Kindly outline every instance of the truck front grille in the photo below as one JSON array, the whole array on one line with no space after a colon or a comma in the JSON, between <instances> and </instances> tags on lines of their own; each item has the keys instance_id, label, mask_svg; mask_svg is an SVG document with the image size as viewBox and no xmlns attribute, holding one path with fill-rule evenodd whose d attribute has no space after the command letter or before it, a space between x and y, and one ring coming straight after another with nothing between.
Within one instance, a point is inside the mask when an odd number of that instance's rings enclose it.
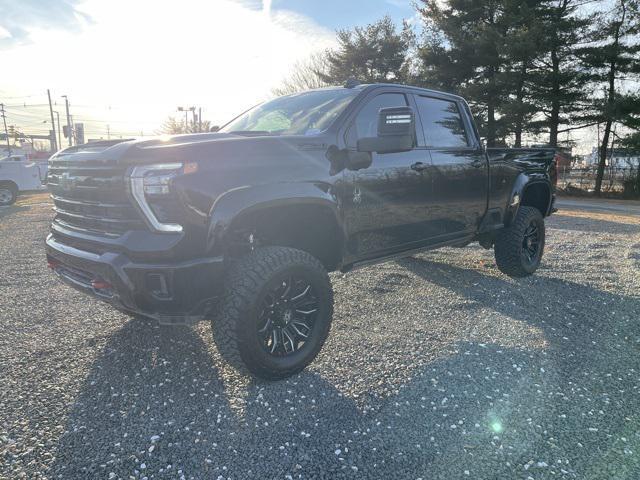
<instances>
[{"instance_id":1,"label":"truck front grille","mask_svg":"<svg viewBox=\"0 0 640 480\"><path fill-rule=\"evenodd\" d=\"M94 235L114 237L130 230L147 228L129 198L126 188L125 167L120 166L115 162L91 160L55 159L50 161L47 181L54 202L56 215L54 222L64 228Z\"/></svg>"}]
</instances>

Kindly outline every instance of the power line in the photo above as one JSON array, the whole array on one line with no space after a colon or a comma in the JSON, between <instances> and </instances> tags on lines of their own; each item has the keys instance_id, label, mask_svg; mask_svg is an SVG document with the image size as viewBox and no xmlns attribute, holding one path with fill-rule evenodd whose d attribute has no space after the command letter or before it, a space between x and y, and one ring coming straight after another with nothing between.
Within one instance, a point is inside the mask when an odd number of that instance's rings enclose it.
<instances>
[{"instance_id":1,"label":"power line","mask_svg":"<svg viewBox=\"0 0 640 480\"><path fill-rule=\"evenodd\" d=\"M6 99L12 100L26 98L30 98L42 96L40 94L36 94L21 96L6 96L3 94L2 96Z\"/></svg>"},{"instance_id":2,"label":"power line","mask_svg":"<svg viewBox=\"0 0 640 480\"><path fill-rule=\"evenodd\" d=\"M16 112L12 110L6 110L7 113L14 116L23 116L21 117L30 116L39 116L43 114L46 115L45 111L41 112Z\"/></svg>"},{"instance_id":3,"label":"power line","mask_svg":"<svg viewBox=\"0 0 640 480\"><path fill-rule=\"evenodd\" d=\"M83 116L81 117L76 117L76 120L81 120L87 122L109 123L138 124L145 123L143 124L155 123L159 123L157 118L138 118L131 120L127 120L107 119L99 117L97 118L91 118ZM19 112L12 109L6 111L10 116L23 117L31 119L33 118L48 117L48 111L44 109L40 111L27 111Z\"/></svg>"},{"instance_id":4,"label":"power line","mask_svg":"<svg viewBox=\"0 0 640 480\"><path fill-rule=\"evenodd\" d=\"M28 122L26 123L22 122L16 123L18 122L13 122L17 124L15 125L31 127L32 126L40 126L45 122L49 122L46 120L44 121Z\"/></svg>"},{"instance_id":5,"label":"power line","mask_svg":"<svg viewBox=\"0 0 640 480\"><path fill-rule=\"evenodd\" d=\"M87 108L91 109L108 110L130 109L133 106L137 105L146 107L149 105L145 103L140 104L130 103L119 105L121 104L75 104L73 105L74 109L82 109ZM5 107L10 108L15 108L48 107L48 103L35 103L31 104L23 103L18 104L11 104L13 105L6 104ZM173 109L168 106L166 110L169 111ZM58 104L54 102L55 106Z\"/></svg>"},{"instance_id":6,"label":"power line","mask_svg":"<svg viewBox=\"0 0 640 480\"><path fill-rule=\"evenodd\" d=\"M152 119L154 120L149 119L141 120L137 119L132 121L133 120L115 120L109 119L93 118L93 119L81 117L77 117L76 120L80 120L86 122L110 123L138 124L145 123L158 123L157 119Z\"/></svg>"},{"instance_id":7,"label":"power line","mask_svg":"<svg viewBox=\"0 0 640 480\"><path fill-rule=\"evenodd\" d=\"M22 104L6 105L6 107L11 108L21 108L40 107L48 107L48 103L46 104Z\"/></svg>"},{"instance_id":8,"label":"power line","mask_svg":"<svg viewBox=\"0 0 640 480\"><path fill-rule=\"evenodd\" d=\"M129 125L137 129L137 125L156 125L160 126L160 122L156 119L148 119L122 120L98 118L93 119L84 117L74 117L75 122L82 122L88 124L114 124ZM46 120L48 116L47 112L44 111L39 113L18 113L6 111L7 117L11 121L17 123L33 123L38 122L41 120Z\"/></svg>"},{"instance_id":9,"label":"power line","mask_svg":"<svg viewBox=\"0 0 640 480\"><path fill-rule=\"evenodd\" d=\"M109 119L101 117L97 118L91 118L84 116L74 118L74 123L84 123L86 134L93 137L103 137L107 135L105 131L107 125L114 124L119 125L126 128L110 132L110 135L117 137L152 137L157 136L156 131L161 128L161 122L157 118L137 119L129 120ZM51 132L42 125L49 122L48 118L50 112L46 108L49 104L42 104L42 106L33 105L29 107L19 106L6 110L6 115L7 121L26 134L41 134L46 135ZM144 130L152 133L144 133ZM76 106L74 103L74 110Z\"/></svg>"}]
</instances>

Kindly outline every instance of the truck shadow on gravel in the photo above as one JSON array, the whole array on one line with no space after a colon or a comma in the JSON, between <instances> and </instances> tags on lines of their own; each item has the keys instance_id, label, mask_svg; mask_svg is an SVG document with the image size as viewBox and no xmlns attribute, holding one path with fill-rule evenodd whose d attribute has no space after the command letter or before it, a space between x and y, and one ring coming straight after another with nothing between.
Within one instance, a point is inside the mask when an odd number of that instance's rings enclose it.
<instances>
[{"instance_id":1,"label":"truck shadow on gravel","mask_svg":"<svg viewBox=\"0 0 640 480\"><path fill-rule=\"evenodd\" d=\"M185 448L185 437L192 443L196 428L200 429L203 418L216 420L218 415L229 417L228 405L222 394L223 386L209 352L197 332L188 328L164 328L143 320L135 320L127 323L109 339L90 371L68 416L65 432L61 437L50 473L52 477L73 478L109 478L109 472L117 472L118 477L127 478L131 475L145 474L141 464L149 463L149 448L154 444L150 439L157 434L162 440L162 448L155 446L154 463L164 465L174 463L178 453ZM173 478L177 476L177 469L172 471Z\"/></svg>"},{"instance_id":2,"label":"truck shadow on gravel","mask_svg":"<svg viewBox=\"0 0 640 480\"><path fill-rule=\"evenodd\" d=\"M618 315L640 315L638 300L603 292L584 285L541 276L515 283L418 256L398 263L426 281L543 330L550 346L546 351L503 347L496 343L479 343L457 338L454 345L457 352L416 369L391 397L359 404L313 368L288 380L271 384L250 380L241 398L229 389L228 373L197 329L179 328L165 329L137 321L127 323L109 339L88 374L71 409L48 475L53 478L130 478L219 478L299 478L349 478L356 476L383 478L466 478L465 469L475 478L515 478L514 472L533 474L535 478L606 478L607 465L615 465L622 478L634 478L639 466L623 453L625 448L639 448L637 403L624 394L630 380L627 372L639 362L624 355L616 342L638 353L625 337L638 338L638 326L609 313L614 304ZM496 302L496 292L505 291L510 302ZM550 298L549 291L565 291L565 298ZM606 415L586 416L584 412L606 410ZM547 308L561 310L563 315L551 317ZM384 350L387 344L382 339L374 348ZM620 436L630 439L630 444L620 445ZM347 375L357 378L361 373L355 370ZM232 405L242 403L241 413Z\"/></svg>"},{"instance_id":3,"label":"truck shadow on gravel","mask_svg":"<svg viewBox=\"0 0 640 480\"><path fill-rule=\"evenodd\" d=\"M448 478L451 471L462 473L454 459L473 450L474 457L467 460L466 469L476 461L475 473L485 468L481 456L494 435L489 424L494 421L509 422L508 410L482 392L512 392L530 384L511 374L511 363L523 364L530 359L527 352L508 352L493 346L461 345L461 354L429 365L424 371L416 371L415 379L388 401L363 411L350 396L341 393L318 373L310 370L281 383L251 382L243 398L246 405L241 416L230 407L232 401L208 349L197 332L184 328L162 333L153 325L130 322L112 336L93 366L71 410L48 473L51 478L182 478L284 478L300 474L305 478L351 478L356 474L381 478ZM493 373L480 384L479 379L489 364ZM506 469L495 464L487 473L494 473Z\"/></svg>"},{"instance_id":4,"label":"truck shadow on gravel","mask_svg":"<svg viewBox=\"0 0 640 480\"><path fill-rule=\"evenodd\" d=\"M544 275L542 271L529 278L517 280L505 279L456 265L432 260L427 255L400 260L399 264L429 283L446 289L475 304L541 330L549 346L543 350L531 353L520 363L514 359L512 373L529 370L522 378L528 385L508 383L502 391L519 398L518 418L512 420L527 436L526 429L539 437L534 451L544 451L551 443L559 455L581 465L577 478L640 478L640 461L629 454L640 447L638 407L640 403L631 392L638 388L637 377L640 334L640 298L610 293L591 286ZM502 349L494 345L495 351L489 355L487 370L492 370L500 356L518 356L519 349L508 348ZM527 443L524 437L516 436L518 442ZM486 389L486 394L493 396L490 389ZM511 397L506 403L515 403ZM579 451L591 452L587 456ZM528 416L530 421L522 422Z\"/></svg>"},{"instance_id":5,"label":"truck shadow on gravel","mask_svg":"<svg viewBox=\"0 0 640 480\"><path fill-rule=\"evenodd\" d=\"M543 330L552 348L564 348L566 340L561 337L567 333L572 335L570 347L580 355L589 355L590 348L581 352L575 341L592 343L594 335L624 334L620 327L628 327L628 333L640 333L639 325L631 320L640 318L640 297L630 297L610 293L588 285L543 275L541 270L535 275L524 279L508 280L469 269L416 256L397 262L402 266L428 282L447 289L472 302Z\"/></svg>"}]
</instances>

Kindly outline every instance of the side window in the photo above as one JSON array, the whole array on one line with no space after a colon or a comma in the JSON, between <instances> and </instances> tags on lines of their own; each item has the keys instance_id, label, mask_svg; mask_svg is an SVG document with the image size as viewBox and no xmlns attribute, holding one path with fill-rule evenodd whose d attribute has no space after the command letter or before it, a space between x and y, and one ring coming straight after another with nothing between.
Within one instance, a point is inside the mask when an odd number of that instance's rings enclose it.
<instances>
[{"instance_id":1,"label":"side window","mask_svg":"<svg viewBox=\"0 0 640 480\"><path fill-rule=\"evenodd\" d=\"M358 138L375 137L377 133L378 113L381 108L404 106L408 105L405 95L400 93L385 93L377 96L370 100L360 111L357 115L354 122L350 128L348 134L348 146L355 147Z\"/></svg>"},{"instance_id":2,"label":"side window","mask_svg":"<svg viewBox=\"0 0 640 480\"><path fill-rule=\"evenodd\" d=\"M416 100L419 114L422 122L426 143L428 147L464 147L468 146L468 141L463 121L456 103L451 101L442 100L430 97L420 96L416 96Z\"/></svg>"}]
</instances>

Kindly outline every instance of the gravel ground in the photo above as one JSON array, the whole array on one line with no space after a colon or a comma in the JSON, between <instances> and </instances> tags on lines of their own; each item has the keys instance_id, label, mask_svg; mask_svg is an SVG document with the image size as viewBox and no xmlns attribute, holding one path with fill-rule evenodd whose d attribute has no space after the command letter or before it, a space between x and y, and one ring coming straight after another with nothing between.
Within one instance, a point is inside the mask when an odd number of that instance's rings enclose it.
<instances>
[{"instance_id":1,"label":"gravel ground","mask_svg":"<svg viewBox=\"0 0 640 480\"><path fill-rule=\"evenodd\" d=\"M0 478L127 479L147 478L278 479L300 478L505 479L640 479L640 215L575 209L555 214L548 222L548 246L542 267L534 277L516 281L498 273L491 253L475 246L433 252L332 277L337 297L333 331L320 357L307 371L284 382L266 383L240 376L222 362L211 339L209 326L162 328L127 317L56 282L44 265L43 242L52 213L46 196L24 197L17 206L0 209L0 434Z\"/></svg>"}]
</instances>

